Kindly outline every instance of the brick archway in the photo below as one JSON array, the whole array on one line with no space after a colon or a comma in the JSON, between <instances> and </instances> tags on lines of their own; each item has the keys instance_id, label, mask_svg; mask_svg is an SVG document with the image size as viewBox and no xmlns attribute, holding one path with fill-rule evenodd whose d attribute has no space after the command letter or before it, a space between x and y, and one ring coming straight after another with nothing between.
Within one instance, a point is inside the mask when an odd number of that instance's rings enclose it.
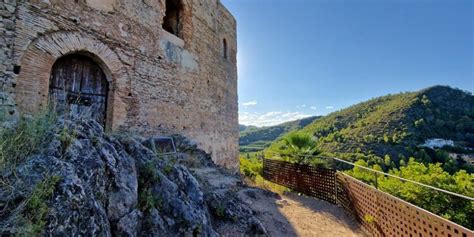
<instances>
[{"instance_id":1,"label":"brick archway","mask_svg":"<svg viewBox=\"0 0 474 237\"><path fill-rule=\"evenodd\" d=\"M107 120L108 128L114 130L126 121L126 112L125 103L123 99L127 93L127 73L118 57L108 46L101 42L86 35L75 32L56 32L38 38L30 44L22 57L20 61L21 71L17 78L16 95L16 102L21 113L26 114L33 114L38 112L48 103L49 85L49 81L52 68L57 59L70 54L84 54L96 61L105 73L110 86L109 88L107 108Z\"/></svg>"}]
</instances>

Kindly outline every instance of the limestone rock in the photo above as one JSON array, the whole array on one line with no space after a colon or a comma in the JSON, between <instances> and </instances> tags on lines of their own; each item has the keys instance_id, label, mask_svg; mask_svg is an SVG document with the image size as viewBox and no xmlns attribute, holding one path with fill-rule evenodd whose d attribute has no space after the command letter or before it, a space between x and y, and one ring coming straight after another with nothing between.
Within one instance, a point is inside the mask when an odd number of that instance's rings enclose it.
<instances>
[{"instance_id":1,"label":"limestone rock","mask_svg":"<svg viewBox=\"0 0 474 237\"><path fill-rule=\"evenodd\" d=\"M197 160L193 164L207 169L216 168L212 163L210 156L197 149L183 138L179 138L179 149L187 151L171 156L156 156L153 151L144 146L146 139L136 136L107 135L99 124L92 120L77 120L73 121L60 119L51 133L51 140L40 153L27 157L11 171L2 171L2 181L8 185L0 185L0 206L4 211L0 213L0 235L97 236L220 236L216 230L219 225L231 225L241 233L264 234L265 230L257 219L252 219L253 214L230 188L217 190L209 186L207 180L196 178L185 164L190 159ZM45 190L51 190L51 194L45 196L37 195ZM222 218L219 213L227 217Z\"/></svg>"}]
</instances>

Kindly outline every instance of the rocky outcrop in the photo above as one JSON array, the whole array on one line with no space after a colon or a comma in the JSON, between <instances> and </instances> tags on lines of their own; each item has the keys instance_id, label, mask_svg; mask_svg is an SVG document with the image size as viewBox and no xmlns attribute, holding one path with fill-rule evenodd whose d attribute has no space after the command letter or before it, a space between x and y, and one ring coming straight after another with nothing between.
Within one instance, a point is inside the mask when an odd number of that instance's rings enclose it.
<instances>
[{"instance_id":1,"label":"rocky outcrop","mask_svg":"<svg viewBox=\"0 0 474 237\"><path fill-rule=\"evenodd\" d=\"M112 135L104 133L102 127L94 121L77 121L59 120L58 124L51 133L51 140L42 152L26 158L13 169L3 172L0 188L0 221L1 235L21 235L28 234L62 236L215 236L231 233L220 233L221 226L232 226L236 234L265 234L265 229L257 219L253 218L253 212L234 195L240 183L236 181L232 187L212 186L205 176L195 177L192 170L210 169L234 180L239 179L213 165L209 155L198 149L188 140L179 136L174 137L179 153L171 155L159 155L152 149L153 137L146 139L138 136L119 134Z\"/></svg>"}]
</instances>

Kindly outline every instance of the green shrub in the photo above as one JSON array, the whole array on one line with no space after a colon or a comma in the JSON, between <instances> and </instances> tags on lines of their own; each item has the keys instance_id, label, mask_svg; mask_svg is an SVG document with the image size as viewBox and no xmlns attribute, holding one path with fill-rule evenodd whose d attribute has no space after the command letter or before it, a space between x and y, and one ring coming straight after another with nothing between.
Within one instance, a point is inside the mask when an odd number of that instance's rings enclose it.
<instances>
[{"instance_id":1,"label":"green shrub","mask_svg":"<svg viewBox=\"0 0 474 237\"><path fill-rule=\"evenodd\" d=\"M225 209L223 205L219 205L215 210L215 215L218 217L222 219L225 217Z\"/></svg>"},{"instance_id":2,"label":"green shrub","mask_svg":"<svg viewBox=\"0 0 474 237\"><path fill-rule=\"evenodd\" d=\"M52 139L51 135L57 118L55 113L43 112L33 118L21 117L14 127L0 128L0 171L10 167L13 167L30 155L39 152L43 146Z\"/></svg>"},{"instance_id":3,"label":"green shrub","mask_svg":"<svg viewBox=\"0 0 474 237\"><path fill-rule=\"evenodd\" d=\"M148 210L152 208L157 208L159 211L163 206L163 199L154 195L153 194L151 190L147 188L148 189L140 189L138 197L138 205L140 210L144 211Z\"/></svg>"},{"instance_id":4,"label":"green shrub","mask_svg":"<svg viewBox=\"0 0 474 237\"><path fill-rule=\"evenodd\" d=\"M77 135L75 130L71 131L66 127L63 127L60 133L59 134L59 141L61 142L62 152L64 155L66 151L70 146L71 146Z\"/></svg>"},{"instance_id":5,"label":"green shrub","mask_svg":"<svg viewBox=\"0 0 474 237\"><path fill-rule=\"evenodd\" d=\"M240 159L240 172L245 176L253 180L258 176L261 176L263 173L263 164L261 160L257 158L246 158L241 156Z\"/></svg>"},{"instance_id":6,"label":"green shrub","mask_svg":"<svg viewBox=\"0 0 474 237\"><path fill-rule=\"evenodd\" d=\"M21 220L20 236L27 236L29 235L36 236L40 234L44 228L46 224L46 218L49 211L48 203L54 193L57 184L61 181L61 177L57 176L50 176L37 184L29 197L26 202L25 208L22 213Z\"/></svg>"},{"instance_id":7,"label":"green shrub","mask_svg":"<svg viewBox=\"0 0 474 237\"><path fill-rule=\"evenodd\" d=\"M152 189L153 185L161 181L161 179L156 170L157 168L155 161L151 161L139 167L138 172L138 205L141 211L145 211L151 208L161 209L163 205L163 199L153 194Z\"/></svg>"}]
</instances>

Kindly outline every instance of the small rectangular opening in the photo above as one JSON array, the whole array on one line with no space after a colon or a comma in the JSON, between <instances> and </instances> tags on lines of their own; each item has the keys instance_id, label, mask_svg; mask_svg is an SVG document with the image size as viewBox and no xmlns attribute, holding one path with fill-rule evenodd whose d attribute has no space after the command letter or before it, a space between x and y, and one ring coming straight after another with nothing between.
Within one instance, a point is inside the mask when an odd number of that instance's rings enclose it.
<instances>
[{"instance_id":1,"label":"small rectangular opening","mask_svg":"<svg viewBox=\"0 0 474 237\"><path fill-rule=\"evenodd\" d=\"M15 65L13 69L13 71L15 74L19 74L21 70L21 66L17 65Z\"/></svg>"}]
</instances>

